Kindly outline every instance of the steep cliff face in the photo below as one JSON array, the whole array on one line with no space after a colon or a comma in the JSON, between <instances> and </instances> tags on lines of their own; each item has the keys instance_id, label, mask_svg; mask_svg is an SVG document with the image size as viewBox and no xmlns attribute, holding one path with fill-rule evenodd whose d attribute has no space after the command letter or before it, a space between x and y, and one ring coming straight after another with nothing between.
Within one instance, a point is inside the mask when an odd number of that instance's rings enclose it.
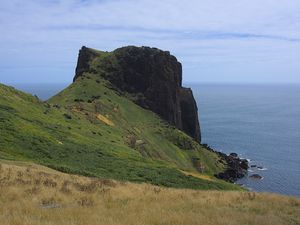
<instances>
[{"instance_id":1,"label":"steep cliff face","mask_svg":"<svg viewBox=\"0 0 300 225\"><path fill-rule=\"evenodd\" d=\"M180 107L181 111L182 129L183 130L190 136L194 137L199 135L200 136L200 127L198 117L198 110L197 105L193 96L192 90L189 88L180 88ZM200 137L200 141L201 141L201 137Z\"/></svg>"},{"instance_id":2,"label":"steep cliff face","mask_svg":"<svg viewBox=\"0 0 300 225\"><path fill-rule=\"evenodd\" d=\"M135 103L156 113L171 124L182 130L199 142L201 141L200 128L198 118L197 106L192 93L191 89L182 87L182 67L175 57L168 52L154 48L129 46L117 49L110 53L97 52L97 51L84 47L80 51L74 81L81 77L85 76L84 72L88 72L97 76L101 76L110 81L113 86L120 91L134 94L134 99Z\"/></svg>"},{"instance_id":3,"label":"steep cliff face","mask_svg":"<svg viewBox=\"0 0 300 225\"><path fill-rule=\"evenodd\" d=\"M75 76L73 80L74 81L85 72L89 71L90 69L90 62L97 57L97 56L96 52L90 50L84 46L80 49L75 72Z\"/></svg>"}]
</instances>

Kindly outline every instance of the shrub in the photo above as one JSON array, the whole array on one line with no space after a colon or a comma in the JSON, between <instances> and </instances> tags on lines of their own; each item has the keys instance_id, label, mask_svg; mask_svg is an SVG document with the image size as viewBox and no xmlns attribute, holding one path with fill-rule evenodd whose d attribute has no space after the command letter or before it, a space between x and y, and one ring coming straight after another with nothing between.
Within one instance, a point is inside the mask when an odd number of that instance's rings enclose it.
<instances>
[{"instance_id":1,"label":"shrub","mask_svg":"<svg viewBox=\"0 0 300 225\"><path fill-rule=\"evenodd\" d=\"M68 114L64 113L66 114L63 114L66 119L72 119L72 116Z\"/></svg>"}]
</instances>

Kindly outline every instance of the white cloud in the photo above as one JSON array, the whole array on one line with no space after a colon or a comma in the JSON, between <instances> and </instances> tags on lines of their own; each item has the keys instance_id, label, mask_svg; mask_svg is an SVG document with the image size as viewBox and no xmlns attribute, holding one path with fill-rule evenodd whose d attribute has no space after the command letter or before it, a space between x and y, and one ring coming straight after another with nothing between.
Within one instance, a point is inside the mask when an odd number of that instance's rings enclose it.
<instances>
[{"instance_id":1,"label":"white cloud","mask_svg":"<svg viewBox=\"0 0 300 225\"><path fill-rule=\"evenodd\" d=\"M14 79L22 79L16 72L6 69L4 75L3 68L18 67L20 72L25 66L42 71L39 65L44 65L49 68L56 66L61 69L60 80L64 74L67 80L71 79L78 49L81 45L85 45L105 50L110 50L125 45L149 45L169 50L179 58L188 73L186 77L191 80L216 80L226 76L233 81L244 70L258 74L244 77L243 80L252 80L254 76L258 81L266 73L274 73L274 79L282 80L282 76L288 77L289 75L277 73L289 69L291 79L295 79L295 73L300 73L300 68L297 61L300 57L300 1L296 0L277 1L273 0L226 0L192 0L188 1L170 0L157 1L143 0L107 0L103 1L91 0L87 1L73 0L50 0L46 1L36 0L4 0L0 6L0 23L2 31L0 38L1 44L0 81L9 79L5 74L14 73ZM195 76L205 67L205 73L204 77ZM261 62L266 66L260 74ZM229 66L238 68L233 71ZM209 67L215 67L210 72Z\"/></svg>"}]
</instances>

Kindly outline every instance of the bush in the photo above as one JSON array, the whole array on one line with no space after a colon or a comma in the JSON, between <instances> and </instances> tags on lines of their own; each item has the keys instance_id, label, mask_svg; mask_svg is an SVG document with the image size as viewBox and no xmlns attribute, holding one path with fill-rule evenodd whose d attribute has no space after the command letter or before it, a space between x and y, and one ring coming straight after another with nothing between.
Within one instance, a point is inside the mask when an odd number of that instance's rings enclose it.
<instances>
[{"instance_id":1,"label":"bush","mask_svg":"<svg viewBox=\"0 0 300 225\"><path fill-rule=\"evenodd\" d=\"M68 114L64 113L66 114L63 114L66 119L72 119L72 116Z\"/></svg>"}]
</instances>

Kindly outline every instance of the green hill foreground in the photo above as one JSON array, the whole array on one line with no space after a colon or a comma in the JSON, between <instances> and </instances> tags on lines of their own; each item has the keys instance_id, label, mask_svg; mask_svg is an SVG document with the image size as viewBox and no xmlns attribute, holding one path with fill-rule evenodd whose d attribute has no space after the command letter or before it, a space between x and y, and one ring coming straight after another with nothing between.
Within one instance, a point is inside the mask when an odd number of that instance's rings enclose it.
<instances>
[{"instance_id":1,"label":"green hill foreground","mask_svg":"<svg viewBox=\"0 0 300 225\"><path fill-rule=\"evenodd\" d=\"M225 166L219 159L217 155L203 148L191 138L162 120L155 114L138 106L126 97L121 96L109 87L109 83L105 80L97 81L92 78L77 81L45 103L35 97L4 85L0 84L0 159L32 161L61 171L89 176L148 183L170 187L204 189L240 189L239 187L214 178L213 175L223 170ZM196 166L200 164L204 171L200 174ZM211 179L206 179L207 175Z\"/></svg>"},{"instance_id":2,"label":"green hill foreground","mask_svg":"<svg viewBox=\"0 0 300 225\"><path fill-rule=\"evenodd\" d=\"M149 48L137 48L129 47L118 50L118 61L113 53L102 52L85 48L80 54L76 72L81 71L80 75L70 86L47 101L42 101L36 97L0 83L0 159L25 161L29 161L40 164L65 172L88 176L149 183L163 186L181 188L225 190L242 190L239 186L231 184L215 178L214 175L226 170L226 163L215 153L204 148L193 138L168 123L156 114L137 105L134 100L140 95L118 90L111 81L111 70L118 71L113 78L122 73L119 65L124 58L128 57L128 51L131 55L126 61L136 60L137 53L132 51L138 51L143 60L146 51L149 58L154 58L152 67L144 70L156 70L163 75L176 73L181 81L180 65L173 56L166 52ZM122 70L126 70L128 66L124 64ZM172 71L173 67L179 72ZM140 63L134 65L139 68ZM164 62L159 64L155 61Z\"/></svg>"}]
</instances>

